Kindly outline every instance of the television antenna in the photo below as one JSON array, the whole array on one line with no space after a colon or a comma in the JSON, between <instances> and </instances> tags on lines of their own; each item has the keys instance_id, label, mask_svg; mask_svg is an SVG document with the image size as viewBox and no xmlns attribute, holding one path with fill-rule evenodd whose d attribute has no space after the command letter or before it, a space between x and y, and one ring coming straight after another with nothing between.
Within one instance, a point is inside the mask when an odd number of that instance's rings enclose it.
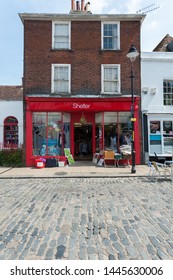
<instances>
[{"instance_id":1,"label":"television antenna","mask_svg":"<svg viewBox=\"0 0 173 280\"><path fill-rule=\"evenodd\" d=\"M152 4L137 11L137 12L135 13L146 14L159 8L161 7L159 6L155 6L155 4L156 3Z\"/></svg>"}]
</instances>

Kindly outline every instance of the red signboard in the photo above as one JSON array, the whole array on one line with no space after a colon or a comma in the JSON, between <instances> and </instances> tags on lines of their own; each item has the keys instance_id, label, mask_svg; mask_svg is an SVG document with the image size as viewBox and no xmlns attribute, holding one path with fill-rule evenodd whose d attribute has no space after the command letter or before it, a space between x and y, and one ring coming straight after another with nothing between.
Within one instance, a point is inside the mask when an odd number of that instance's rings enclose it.
<instances>
[{"instance_id":1,"label":"red signboard","mask_svg":"<svg viewBox=\"0 0 173 280\"><path fill-rule=\"evenodd\" d=\"M95 98L91 99L91 98L86 101L86 99L80 99L71 98L67 99L53 98L28 98L26 99L27 103L27 110L36 112L39 111L52 111L73 112L84 111L88 112L109 111L129 111L131 107L131 97L124 97L120 98L116 98L98 99ZM139 109L138 108L138 104L139 98L135 98L135 110Z\"/></svg>"}]
</instances>

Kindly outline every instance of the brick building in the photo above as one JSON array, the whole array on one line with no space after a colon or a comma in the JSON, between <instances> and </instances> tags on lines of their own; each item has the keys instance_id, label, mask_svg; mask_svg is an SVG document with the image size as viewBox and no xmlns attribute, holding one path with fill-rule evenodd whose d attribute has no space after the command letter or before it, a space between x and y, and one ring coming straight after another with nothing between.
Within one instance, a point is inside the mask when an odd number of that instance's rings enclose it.
<instances>
[{"instance_id":1,"label":"brick building","mask_svg":"<svg viewBox=\"0 0 173 280\"><path fill-rule=\"evenodd\" d=\"M131 131L131 100L130 63L126 56L133 42L140 53L140 40L141 24L145 16L140 14L91 14L90 5L81 0L81 8L79 1L75 2L72 0L70 14L31 14L23 13L19 15L23 23L24 29L24 72L25 126L26 165L31 166L35 158L41 155L47 157L55 156L61 159L65 147L69 147L75 159L91 159L95 152L110 147L112 137L116 135L116 149L118 150L124 136ZM140 164L141 146L140 93L141 89L140 66L140 55L134 63L135 79L135 113L136 159L136 163Z\"/></svg>"}]
</instances>

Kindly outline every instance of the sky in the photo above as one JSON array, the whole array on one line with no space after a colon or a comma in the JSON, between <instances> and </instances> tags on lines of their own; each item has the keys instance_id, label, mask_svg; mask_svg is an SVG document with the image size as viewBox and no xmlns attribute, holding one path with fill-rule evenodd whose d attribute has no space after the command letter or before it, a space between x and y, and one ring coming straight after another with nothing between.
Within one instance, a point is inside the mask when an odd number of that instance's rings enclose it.
<instances>
[{"instance_id":1,"label":"sky","mask_svg":"<svg viewBox=\"0 0 173 280\"><path fill-rule=\"evenodd\" d=\"M18 13L66 13L68 14L71 8L71 0L1 0L0 31L0 85L22 85L23 67L23 25L19 17ZM146 12L146 17L143 22L141 28L141 51L146 52L152 51L163 38L168 34L173 37L172 24L172 9L173 7L172 0L144 0L90 0L90 6L92 14L135 14L139 11ZM156 9L153 11L147 12L151 9ZM89 1L85 0L85 4Z\"/></svg>"}]
</instances>

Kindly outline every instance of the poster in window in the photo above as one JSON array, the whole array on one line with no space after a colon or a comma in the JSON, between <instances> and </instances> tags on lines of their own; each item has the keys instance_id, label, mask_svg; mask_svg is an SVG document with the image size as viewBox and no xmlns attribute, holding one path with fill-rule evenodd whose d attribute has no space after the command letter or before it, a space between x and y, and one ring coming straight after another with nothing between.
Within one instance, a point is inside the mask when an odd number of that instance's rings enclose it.
<instances>
[{"instance_id":1,"label":"poster in window","mask_svg":"<svg viewBox=\"0 0 173 280\"><path fill-rule=\"evenodd\" d=\"M150 133L159 133L160 131L160 121L150 121Z\"/></svg>"},{"instance_id":2,"label":"poster in window","mask_svg":"<svg viewBox=\"0 0 173 280\"><path fill-rule=\"evenodd\" d=\"M164 121L163 124L163 132L164 130L167 134L168 133L172 132L172 122L170 121Z\"/></svg>"}]
</instances>

